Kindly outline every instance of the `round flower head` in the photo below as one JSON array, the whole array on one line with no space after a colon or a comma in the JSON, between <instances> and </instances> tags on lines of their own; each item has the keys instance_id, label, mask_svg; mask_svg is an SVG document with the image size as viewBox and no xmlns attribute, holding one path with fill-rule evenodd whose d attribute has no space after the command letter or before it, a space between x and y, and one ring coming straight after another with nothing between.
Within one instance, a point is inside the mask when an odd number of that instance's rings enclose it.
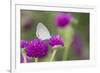
<instances>
[{"instance_id":1,"label":"round flower head","mask_svg":"<svg viewBox=\"0 0 100 73\"><path fill-rule=\"evenodd\" d=\"M71 21L72 15L71 14L59 13L55 18L55 22L56 26L61 27L63 27L68 26Z\"/></svg>"},{"instance_id":2,"label":"round flower head","mask_svg":"<svg viewBox=\"0 0 100 73\"><path fill-rule=\"evenodd\" d=\"M21 40L20 43L20 47L23 48L27 47L28 43L27 41L23 40Z\"/></svg>"},{"instance_id":3,"label":"round flower head","mask_svg":"<svg viewBox=\"0 0 100 73\"><path fill-rule=\"evenodd\" d=\"M64 42L60 35L54 35L56 36L52 36L49 42L49 43L52 47L59 46L64 46Z\"/></svg>"},{"instance_id":4,"label":"round flower head","mask_svg":"<svg viewBox=\"0 0 100 73\"><path fill-rule=\"evenodd\" d=\"M31 41L27 47L26 52L27 52L27 56L31 57L40 58L46 56L48 53L48 44L44 41L39 39L35 39Z\"/></svg>"}]
</instances>

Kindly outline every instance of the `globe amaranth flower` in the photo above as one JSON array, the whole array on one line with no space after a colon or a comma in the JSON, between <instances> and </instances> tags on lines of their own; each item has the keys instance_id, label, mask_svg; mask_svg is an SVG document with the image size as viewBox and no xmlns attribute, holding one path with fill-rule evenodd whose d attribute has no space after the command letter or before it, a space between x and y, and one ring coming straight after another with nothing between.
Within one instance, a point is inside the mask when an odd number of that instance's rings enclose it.
<instances>
[{"instance_id":1,"label":"globe amaranth flower","mask_svg":"<svg viewBox=\"0 0 100 73\"><path fill-rule=\"evenodd\" d=\"M72 17L72 15L67 13L59 13L55 18L55 25L59 27L64 27L69 25L71 21Z\"/></svg>"},{"instance_id":2,"label":"globe amaranth flower","mask_svg":"<svg viewBox=\"0 0 100 73\"><path fill-rule=\"evenodd\" d=\"M60 35L55 35L51 37L49 43L52 47L63 46L64 46L64 41Z\"/></svg>"},{"instance_id":3,"label":"globe amaranth flower","mask_svg":"<svg viewBox=\"0 0 100 73\"><path fill-rule=\"evenodd\" d=\"M82 54L82 50L83 46L82 41L79 35L75 33L73 37L72 46L73 47L76 54L80 56Z\"/></svg>"},{"instance_id":4,"label":"globe amaranth flower","mask_svg":"<svg viewBox=\"0 0 100 73\"><path fill-rule=\"evenodd\" d=\"M29 44L27 47L26 52L27 52L27 56L31 57L40 58L46 56L48 53L48 45L45 41L38 39L33 39Z\"/></svg>"},{"instance_id":5,"label":"globe amaranth flower","mask_svg":"<svg viewBox=\"0 0 100 73\"><path fill-rule=\"evenodd\" d=\"M20 47L23 48L27 47L28 43L27 41L23 40L21 40L20 43Z\"/></svg>"}]
</instances>

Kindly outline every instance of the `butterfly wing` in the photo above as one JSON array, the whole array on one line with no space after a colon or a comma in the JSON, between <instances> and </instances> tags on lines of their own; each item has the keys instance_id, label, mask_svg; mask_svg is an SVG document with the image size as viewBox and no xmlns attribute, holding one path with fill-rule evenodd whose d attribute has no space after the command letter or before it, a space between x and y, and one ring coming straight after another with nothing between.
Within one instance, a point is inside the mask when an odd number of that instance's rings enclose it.
<instances>
[{"instance_id":1,"label":"butterfly wing","mask_svg":"<svg viewBox=\"0 0 100 73\"><path fill-rule=\"evenodd\" d=\"M49 31L46 27L47 26L43 26L45 25L41 23L38 23L36 33L36 35L39 39L44 40L51 38Z\"/></svg>"}]
</instances>

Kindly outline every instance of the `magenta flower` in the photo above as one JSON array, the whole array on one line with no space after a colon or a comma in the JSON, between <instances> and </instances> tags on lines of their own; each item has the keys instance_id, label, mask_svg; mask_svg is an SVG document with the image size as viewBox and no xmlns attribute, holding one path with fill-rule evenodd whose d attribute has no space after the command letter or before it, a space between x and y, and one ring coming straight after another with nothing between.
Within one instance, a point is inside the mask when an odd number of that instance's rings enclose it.
<instances>
[{"instance_id":1,"label":"magenta flower","mask_svg":"<svg viewBox=\"0 0 100 73\"><path fill-rule=\"evenodd\" d=\"M31 57L40 58L46 56L48 53L48 44L44 41L39 39L35 39L31 41L27 47L26 52L27 52L27 56Z\"/></svg>"},{"instance_id":2,"label":"magenta flower","mask_svg":"<svg viewBox=\"0 0 100 73\"><path fill-rule=\"evenodd\" d=\"M23 48L27 47L28 43L27 41L23 40L21 40L20 43L20 47Z\"/></svg>"},{"instance_id":3,"label":"magenta flower","mask_svg":"<svg viewBox=\"0 0 100 73\"><path fill-rule=\"evenodd\" d=\"M20 60L22 64L24 61L22 54L20 58L22 60Z\"/></svg>"},{"instance_id":4,"label":"magenta flower","mask_svg":"<svg viewBox=\"0 0 100 73\"><path fill-rule=\"evenodd\" d=\"M63 27L68 26L71 21L72 17L72 15L71 14L59 13L55 18L55 22L56 26L61 27Z\"/></svg>"},{"instance_id":5,"label":"magenta flower","mask_svg":"<svg viewBox=\"0 0 100 73\"><path fill-rule=\"evenodd\" d=\"M56 36L52 36L49 42L49 43L52 47L57 46L64 46L64 41L61 37L60 35L54 35Z\"/></svg>"}]
</instances>

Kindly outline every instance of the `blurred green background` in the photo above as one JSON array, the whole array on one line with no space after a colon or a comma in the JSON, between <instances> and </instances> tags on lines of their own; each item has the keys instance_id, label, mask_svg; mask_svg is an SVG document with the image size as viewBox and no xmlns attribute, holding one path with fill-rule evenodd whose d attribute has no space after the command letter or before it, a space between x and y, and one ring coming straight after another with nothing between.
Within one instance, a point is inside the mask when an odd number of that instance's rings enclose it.
<instances>
[{"instance_id":1,"label":"blurred green background","mask_svg":"<svg viewBox=\"0 0 100 73\"><path fill-rule=\"evenodd\" d=\"M36 35L36 27L39 22L43 23L48 29L51 35L59 34L62 35L63 39L64 37L65 43L65 47L61 48L58 48L55 58L56 61L74 60L84 60L89 59L89 23L90 25L89 20L89 13L72 12L63 12L67 14L67 13L71 13L73 16L77 21L77 23L74 23L70 24L70 28L69 26L67 30L67 28L64 30L58 29L55 25L54 20L55 22L55 16L60 13L62 12L48 11L44 11L28 10L22 10L20 11L21 15L21 39L28 40L26 41L31 41L32 39L37 38ZM83 46L79 49L81 49L81 56L80 54L76 54L75 52L75 48L72 47L72 45L73 37L76 32L78 34L80 38ZM44 61L42 62L48 61L52 53L52 52L51 48L49 51L49 55L43 58L39 59L39 61ZM64 50L65 51L65 55L64 52ZM65 50L66 49L66 52ZM76 50L77 52L77 49Z\"/></svg>"}]
</instances>

